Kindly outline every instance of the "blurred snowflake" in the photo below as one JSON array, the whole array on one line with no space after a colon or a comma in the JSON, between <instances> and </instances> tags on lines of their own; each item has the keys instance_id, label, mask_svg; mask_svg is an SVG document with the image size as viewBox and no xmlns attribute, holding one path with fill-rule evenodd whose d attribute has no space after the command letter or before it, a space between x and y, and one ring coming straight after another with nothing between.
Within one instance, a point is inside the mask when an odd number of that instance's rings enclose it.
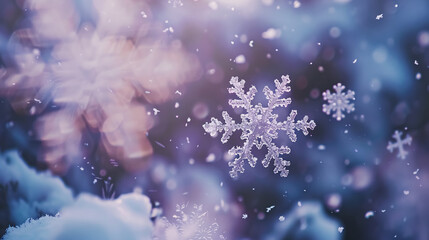
<instances>
[{"instance_id":1,"label":"blurred snowflake","mask_svg":"<svg viewBox=\"0 0 429 240\"><path fill-rule=\"evenodd\" d=\"M208 216L208 212L204 212L202 205L194 205L190 210L186 204L178 205L177 204L175 214L171 217L174 218L170 221L165 217L158 219L155 225L155 235L154 240L221 240L226 238L223 235L218 233L219 227L218 223L210 221Z\"/></svg>"},{"instance_id":2,"label":"blurred snowflake","mask_svg":"<svg viewBox=\"0 0 429 240\"><path fill-rule=\"evenodd\" d=\"M401 137L403 133L400 131L398 131L396 130L393 135L392 137L397 141L393 143L389 141L387 147L388 150L392 153L395 148L399 149L398 150L397 158L398 157L402 159L405 159L408 152L404 149L404 145L411 145L412 139L412 137L408 135L403 139L401 139Z\"/></svg>"},{"instance_id":3,"label":"blurred snowflake","mask_svg":"<svg viewBox=\"0 0 429 240\"><path fill-rule=\"evenodd\" d=\"M231 177L236 178L239 172L244 173L244 160L247 159L251 167L255 167L257 158L253 156L251 150L254 145L259 149L266 145L268 152L262 162L265 169L273 158L274 160L274 173L280 172L280 177L287 177L289 171L285 168L290 165L290 161L285 160L280 157L281 154L289 154L292 150L287 146L278 147L271 140L278 138L278 130L285 130L291 142L296 142L297 138L295 130L302 131L304 135L308 134L308 128L313 130L317 124L312 120L308 123L308 116L304 116L304 118L295 122L295 118L297 114L296 110L291 111L286 121L277 122L278 114L273 114L273 110L278 107L282 107L286 108L291 102L291 98L279 98L286 92L291 92L291 87L286 85L291 82L288 75L280 77L283 81L275 80L276 89L274 93L266 85L263 90L268 102L268 107L262 107L261 103L254 105L251 103L257 91L253 85L246 94L243 89L244 88L245 80L238 81L238 77L232 77L230 84L234 87L228 88L229 93L235 93L239 99L229 100L229 104L234 108L243 108L248 112L245 114L241 114L242 123L236 123L225 110L222 114L225 124L213 117L210 123L205 123L203 127L207 133L214 137L219 132L225 131L220 141L225 144L236 129L242 131L241 139L245 141L243 147L234 147L228 151L232 155L239 155L228 165L233 168L230 172Z\"/></svg>"},{"instance_id":4,"label":"blurred snowflake","mask_svg":"<svg viewBox=\"0 0 429 240\"><path fill-rule=\"evenodd\" d=\"M162 32L159 24L151 21L151 12L149 6L142 1L126 0L96 0L82 4L82 8L77 6L74 0L62 0L58 3L36 0L26 0L23 7L31 13L27 17L32 27L16 30L10 38L7 51L12 61L5 70L0 70L0 95L8 98L16 112L37 116L35 136L42 141L43 147L41 157L55 173L64 173L71 161L82 159L85 151L92 151L87 145L83 146L93 132L100 133L100 138L97 150L107 154L109 158L114 158L127 170L135 170L145 166L148 158L154 152L146 135L153 125L152 117L146 109L145 103L160 103L170 99L179 86L186 82L196 80L200 71L199 62L195 55L186 52L179 40L169 40L166 36L152 32ZM80 19L89 17L81 10L90 5L94 12L90 14L97 19L93 22ZM53 111L44 111L50 106L59 110Z\"/></svg>"},{"instance_id":5,"label":"blurred snowflake","mask_svg":"<svg viewBox=\"0 0 429 240\"><path fill-rule=\"evenodd\" d=\"M170 4L173 4L174 7L181 6L183 6L183 4L182 0L168 0L169 5Z\"/></svg>"},{"instance_id":6,"label":"blurred snowflake","mask_svg":"<svg viewBox=\"0 0 429 240\"><path fill-rule=\"evenodd\" d=\"M332 116L338 121L339 121L346 116L342 112L346 110L348 114L349 113L355 110L353 103L350 103L350 100L355 100L355 92L350 90L347 91L347 94L342 91L346 88L341 83L337 83L339 84L332 86L336 92L331 94L330 90L323 92L323 99L329 103L327 104L323 104L323 111L329 116L332 110L334 112Z\"/></svg>"}]
</instances>

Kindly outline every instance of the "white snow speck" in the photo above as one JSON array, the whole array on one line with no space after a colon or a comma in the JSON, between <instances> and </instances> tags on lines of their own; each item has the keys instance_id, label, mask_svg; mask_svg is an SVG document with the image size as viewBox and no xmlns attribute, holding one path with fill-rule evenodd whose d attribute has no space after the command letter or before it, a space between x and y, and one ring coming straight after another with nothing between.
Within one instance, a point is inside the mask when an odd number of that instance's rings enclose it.
<instances>
[{"instance_id":1,"label":"white snow speck","mask_svg":"<svg viewBox=\"0 0 429 240\"><path fill-rule=\"evenodd\" d=\"M215 10L219 9L218 8L218 6L217 2L213 1L211 1L208 5L210 9Z\"/></svg>"},{"instance_id":2,"label":"white snow speck","mask_svg":"<svg viewBox=\"0 0 429 240\"><path fill-rule=\"evenodd\" d=\"M206 158L206 162L214 162L216 158L215 154L214 153L210 153Z\"/></svg>"},{"instance_id":3,"label":"white snow speck","mask_svg":"<svg viewBox=\"0 0 429 240\"><path fill-rule=\"evenodd\" d=\"M420 80L422 76L420 72L419 72L417 73L416 74L416 79L419 80Z\"/></svg>"},{"instance_id":4,"label":"white snow speck","mask_svg":"<svg viewBox=\"0 0 429 240\"><path fill-rule=\"evenodd\" d=\"M242 64L246 62L246 59L244 55L242 54L238 55L235 59L235 62L238 64Z\"/></svg>"},{"instance_id":5,"label":"white snow speck","mask_svg":"<svg viewBox=\"0 0 429 240\"><path fill-rule=\"evenodd\" d=\"M262 38L267 39L272 39L279 38L281 35L281 30L279 29L270 28L268 29L264 32L262 34Z\"/></svg>"},{"instance_id":6,"label":"white snow speck","mask_svg":"<svg viewBox=\"0 0 429 240\"><path fill-rule=\"evenodd\" d=\"M299 8L301 5L301 3L299 1L295 0L293 3L293 7L295 8Z\"/></svg>"},{"instance_id":7,"label":"white snow speck","mask_svg":"<svg viewBox=\"0 0 429 240\"><path fill-rule=\"evenodd\" d=\"M275 206L273 205L271 206L266 208L266 211L267 213L271 211Z\"/></svg>"},{"instance_id":8,"label":"white snow speck","mask_svg":"<svg viewBox=\"0 0 429 240\"><path fill-rule=\"evenodd\" d=\"M373 211L369 211L365 213L365 218L368 219L374 216L374 212Z\"/></svg>"}]
</instances>

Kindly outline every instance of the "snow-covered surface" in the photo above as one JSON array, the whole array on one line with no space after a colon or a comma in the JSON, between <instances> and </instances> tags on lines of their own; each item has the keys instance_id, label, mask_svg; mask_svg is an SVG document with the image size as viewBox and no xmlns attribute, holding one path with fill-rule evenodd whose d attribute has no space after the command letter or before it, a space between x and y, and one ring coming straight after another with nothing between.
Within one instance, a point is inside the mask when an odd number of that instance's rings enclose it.
<instances>
[{"instance_id":1,"label":"snow-covered surface","mask_svg":"<svg viewBox=\"0 0 429 240\"><path fill-rule=\"evenodd\" d=\"M10 151L0 156L0 184L5 192L5 201L8 206L9 212L9 217L12 223L17 224L21 224L29 218L37 218L44 214L55 215L64 206L71 204L73 201L72 191L66 187L60 178L52 176L49 172L44 172L40 173L33 169L29 168L16 151Z\"/></svg>"},{"instance_id":2,"label":"snow-covered surface","mask_svg":"<svg viewBox=\"0 0 429 240\"><path fill-rule=\"evenodd\" d=\"M32 220L28 221L19 227L10 227L2 240L20 240L24 239L45 240L78 240L115 240L119 239L136 240L151 239L153 228L152 223L150 219L151 205L149 198L138 193L122 194L121 197L115 200L103 200L95 196L87 194L81 194L73 204L62 209L56 217L48 216L42 217L36 220Z\"/></svg>"}]
</instances>

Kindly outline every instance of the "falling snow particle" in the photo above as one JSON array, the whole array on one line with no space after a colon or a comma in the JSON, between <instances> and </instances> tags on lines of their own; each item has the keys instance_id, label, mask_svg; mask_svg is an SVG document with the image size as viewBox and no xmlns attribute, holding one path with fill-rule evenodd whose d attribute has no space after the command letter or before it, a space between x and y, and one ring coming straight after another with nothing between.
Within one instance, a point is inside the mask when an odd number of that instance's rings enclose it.
<instances>
[{"instance_id":1,"label":"falling snow particle","mask_svg":"<svg viewBox=\"0 0 429 240\"><path fill-rule=\"evenodd\" d=\"M293 7L295 8L299 8L301 5L301 3L299 1L295 0L293 3Z\"/></svg>"},{"instance_id":2,"label":"falling snow particle","mask_svg":"<svg viewBox=\"0 0 429 240\"><path fill-rule=\"evenodd\" d=\"M242 214L242 219L247 219L248 215L246 214Z\"/></svg>"},{"instance_id":3,"label":"falling snow particle","mask_svg":"<svg viewBox=\"0 0 429 240\"><path fill-rule=\"evenodd\" d=\"M211 162L215 161L216 157L214 153L210 153L206 158L206 162Z\"/></svg>"},{"instance_id":4,"label":"falling snow particle","mask_svg":"<svg viewBox=\"0 0 429 240\"><path fill-rule=\"evenodd\" d=\"M238 55L235 59L235 62L238 64L242 64L246 62L246 60L245 56L241 54L242 55Z\"/></svg>"},{"instance_id":5,"label":"falling snow particle","mask_svg":"<svg viewBox=\"0 0 429 240\"><path fill-rule=\"evenodd\" d=\"M285 217L284 216L280 216L279 219L279 221L283 222L285 219Z\"/></svg>"},{"instance_id":6,"label":"falling snow particle","mask_svg":"<svg viewBox=\"0 0 429 240\"><path fill-rule=\"evenodd\" d=\"M271 211L275 206L273 205L271 206L266 208L266 211L267 213Z\"/></svg>"},{"instance_id":7,"label":"falling snow particle","mask_svg":"<svg viewBox=\"0 0 429 240\"><path fill-rule=\"evenodd\" d=\"M379 20L383 18L383 14L380 14L376 16L376 20Z\"/></svg>"},{"instance_id":8,"label":"falling snow particle","mask_svg":"<svg viewBox=\"0 0 429 240\"><path fill-rule=\"evenodd\" d=\"M154 142L159 146L163 148L166 148L165 145L164 145L161 143L157 141Z\"/></svg>"},{"instance_id":9,"label":"falling snow particle","mask_svg":"<svg viewBox=\"0 0 429 240\"><path fill-rule=\"evenodd\" d=\"M422 76L420 72L416 73L415 79L416 78L418 80L420 80Z\"/></svg>"},{"instance_id":10,"label":"falling snow particle","mask_svg":"<svg viewBox=\"0 0 429 240\"><path fill-rule=\"evenodd\" d=\"M338 232L341 233L343 232L344 228L345 227L338 227Z\"/></svg>"},{"instance_id":11,"label":"falling snow particle","mask_svg":"<svg viewBox=\"0 0 429 240\"><path fill-rule=\"evenodd\" d=\"M280 37L281 33L281 30L272 28L267 29L265 32L262 33L262 38L267 39L274 39Z\"/></svg>"},{"instance_id":12,"label":"falling snow particle","mask_svg":"<svg viewBox=\"0 0 429 240\"><path fill-rule=\"evenodd\" d=\"M368 219L374 216L374 212L373 211L369 211L365 213L365 218Z\"/></svg>"},{"instance_id":13,"label":"falling snow particle","mask_svg":"<svg viewBox=\"0 0 429 240\"><path fill-rule=\"evenodd\" d=\"M219 9L218 8L218 6L217 2L213 1L211 1L208 5L210 9L215 10Z\"/></svg>"}]
</instances>

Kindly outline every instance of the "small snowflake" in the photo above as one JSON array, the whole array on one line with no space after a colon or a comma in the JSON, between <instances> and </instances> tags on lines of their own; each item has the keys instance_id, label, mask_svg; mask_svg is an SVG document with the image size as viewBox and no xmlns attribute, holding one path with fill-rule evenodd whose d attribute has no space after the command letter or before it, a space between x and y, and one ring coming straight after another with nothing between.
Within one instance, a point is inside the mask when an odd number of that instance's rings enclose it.
<instances>
[{"instance_id":1,"label":"small snowflake","mask_svg":"<svg viewBox=\"0 0 429 240\"><path fill-rule=\"evenodd\" d=\"M342 112L346 110L348 114L349 113L355 110L353 103L350 103L351 100L355 100L355 92L350 90L347 91L347 93L341 92L346 88L341 83L337 83L339 84L332 86L336 92L331 94L330 90L323 92L323 99L329 103L327 104L323 104L323 112L330 116L331 111L334 112L332 116L338 121L339 121L346 116Z\"/></svg>"},{"instance_id":2,"label":"small snowflake","mask_svg":"<svg viewBox=\"0 0 429 240\"><path fill-rule=\"evenodd\" d=\"M265 168L269 166L271 159L274 159L274 173L280 172L280 177L287 177L289 171L285 168L290 166L290 162L281 158L280 155L289 154L292 150L287 146L277 146L271 141L278 138L278 131L283 130L292 142L296 142L297 138L295 130L301 131L305 135L309 134L308 129L313 130L317 124L312 120L308 123L308 116L304 116L304 118L295 122L295 118L297 114L296 110L291 111L286 121L277 122L278 114L273 114L273 110L278 107L286 107L292 102L291 98L280 98L285 93L291 91L291 87L287 85L290 81L289 76L282 76L280 81L276 79L275 82L276 89L273 93L266 85L263 90L265 96L268 101L268 107L263 107L259 102L256 106L251 103L257 91L256 87L252 86L246 94L243 89L245 84L245 80L239 81L238 77L232 77L230 81L232 87L228 89L229 93L233 93L237 95L238 99L229 100L229 104L234 108L244 108L247 112L241 115L242 123L236 123L229 115L226 111L221 112L226 124L213 117L210 123L205 123L203 127L207 133L214 137L220 132L224 131L221 142L226 143L234 132L238 130L242 130L241 139L245 141L242 147L237 146L230 149L229 153L237 157L227 164L233 169L229 172L232 178L236 178L239 172L244 173L244 161L248 160L250 166L254 168L258 158L253 156L251 150L254 145L259 149L266 145L268 151L261 163Z\"/></svg>"},{"instance_id":3,"label":"small snowflake","mask_svg":"<svg viewBox=\"0 0 429 240\"><path fill-rule=\"evenodd\" d=\"M408 152L404 150L404 145L411 145L412 139L412 137L408 135L403 139L401 139L401 137L403 133L399 131L396 130L392 136L396 141L397 142L393 143L389 141L388 144L387 148L391 153L396 147L398 150L397 158L398 157L402 159L405 159Z\"/></svg>"}]
</instances>

